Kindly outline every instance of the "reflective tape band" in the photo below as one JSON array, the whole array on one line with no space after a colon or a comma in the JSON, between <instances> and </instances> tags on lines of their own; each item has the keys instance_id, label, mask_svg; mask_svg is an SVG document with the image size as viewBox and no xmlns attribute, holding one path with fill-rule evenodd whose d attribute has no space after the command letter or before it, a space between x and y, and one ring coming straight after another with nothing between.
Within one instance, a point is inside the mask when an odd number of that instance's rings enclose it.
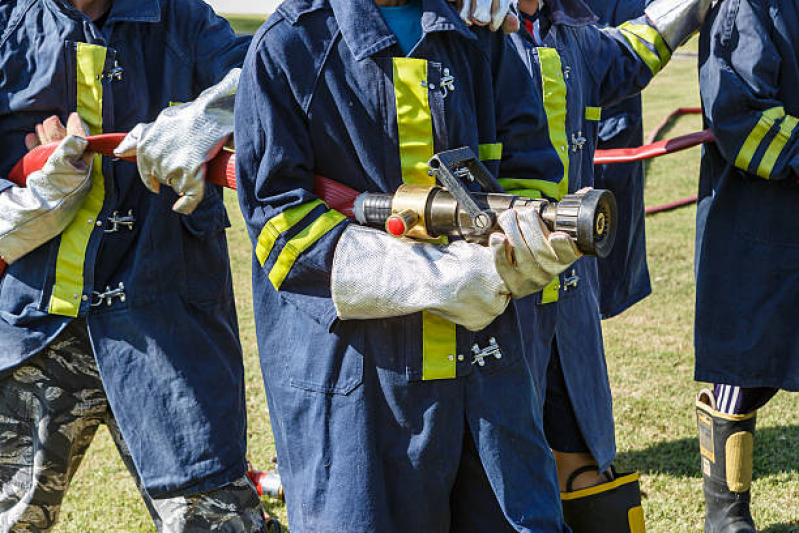
<instances>
[{"instance_id":1,"label":"reflective tape band","mask_svg":"<svg viewBox=\"0 0 799 533\"><path fill-rule=\"evenodd\" d=\"M527 187L538 189L544 194L556 200L560 200L568 193L569 181L569 145L566 130L567 106L567 89L564 78L561 59L556 49L543 47L537 49L540 58L543 94L543 101L547 119L550 141L561 162L563 170L562 175L557 183L545 180L527 180L528 183L535 183L535 187Z\"/></svg>"},{"instance_id":2,"label":"reflective tape band","mask_svg":"<svg viewBox=\"0 0 799 533\"><path fill-rule=\"evenodd\" d=\"M653 76L657 74L664 66L658 54L646 46L645 40L629 29L624 27L630 23L626 23L618 28L621 32L623 36L628 42L634 51L650 70Z\"/></svg>"},{"instance_id":3,"label":"reflective tape band","mask_svg":"<svg viewBox=\"0 0 799 533\"><path fill-rule=\"evenodd\" d=\"M335 227L346 219L346 216L334 210L326 212L293 238L287 242L283 248L269 274L269 278L276 290L279 290L297 259L300 255Z\"/></svg>"},{"instance_id":4,"label":"reflective tape band","mask_svg":"<svg viewBox=\"0 0 799 533\"><path fill-rule=\"evenodd\" d=\"M552 282L543 289L542 294L542 304L548 304L553 303L559 301L560 282L560 278L556 277Z\"/></svg>"},{"instance_id":5,"label":"reflective tape band","mask_svg":"<svg viewBox=\"0 0 799 533\"><path fill-rule=\"evenodd\" d=\"M413 58L393 58L393 76L396 104L400 159L403 182L407 184L433 185L435 180L429 173L428 161L434 154L434 143L432 115L427 87L428 65L427 61ZM426 312L422 312L423 380L451 379L456 377L456 327L453 323Z\"/></svg>"},{"instance_id":6,"label":"reflective tape band","mask_svg":"<svg viewBox=\"0 0 799 533\"><path fill-rule=\"evenodd\" d=\"M775 165L777 161L784 149L788 141L792 136L794 130L799 123L799 119L793 116L787 115L780 124L777 133L767 149L760 163L757 171L757 175L765 179L770 179Z\"/></svg>"},{"instance_id":7,"label":"reflective tape band","mask_svg":"<svg viewBox=\"0 0 799 533\"><path fill-rule=\"evenodd\" d=\"M456 377L456 355L457 349L456 324L424 311L422 315L423 345L423 380L451 379Z\"/></svg>"},{"instance_id":8,"label":"reflective tape band","mask_svg":"<svg viewBox=\"0 0 799 533\"><path fill-rule=\"evenodd\" d=\"M428 64L425 60L413 58L393 58L393 76L397 115L399 146L403 182L407 184L432 185L436 181L429 174L428 162L434 155L433 123L427 86Z\"/></svg>"},{"instance_id":9,"label":"reflective tape band","mask_svg":"<svg viewBox=\"0 0 799 533\"><path fill-rule=\"evenodd\" d=\"M56 265L55 280L48 309L49 314L78 317L84 289L84 264L89 241L104 202L105 195L104 178L102 171L102 156L94 156L92 171L92 186L81 207L72 222L61 235ZM106 59L106 47L82 43L78 43L76 54L77 111L87 126L91 135L97 135L103 133L103 91L102 82Z\"/></svg>"},{"instance_id":10,"label":"reflective tape band","mask_svg":"<svg viewBox=\"0 0 799 533\"><path fill-rule=\"evenodd\" d=\"M585 116L586 120L591 121L600 121L601 119L602 107L596 107L586 106L585 111Z\"/></svg>"},{"instance_id":11,"label":"reflective tape band","mask_svg":"<svg viewBox=\"0 0 799 533\"><path fill-rule=\"evenodd\" d=\"M654 28L648 25L636 25L629 22L624 22L619 28L638 55L643 59L654 75L665 67L671 58L671 51L658 31ZM638 41L631 37L632 34L656 49L657 56L648 48Z\"/></svg>"},{"instance_id":12,"label":"reflective tape band","mask_svg":"<svg viewBox=\"0 0 799 533\"><path fill-rule=\"evenodd\" d=\"M492 144L483 144L479 145L479 159L482 161L497 161L502 159L503 149L503 143L494 143Z\"/></svg>"},{"instance_id":13,"label":"reflective tape band","mask_svg":"<svg viewBox=\"0 0 799 533\"><path fill-rule=\"evenodd\" d=\"M739 152L735 161L735 166L741 170L748 171L757 150L767 135L778 119L785 116L785 109L781 106L764 110L759 120L750 132Z\"/></svg>"},{"instance_id":14,"label":"reflective tape band","mask_svg":"<svg viewBox=\"0 0 799 533\"><path fill-rule=\"evenodd\" d=\"M264 266L276 242L280 235L286 232L298 223L309 214L317 207L325 204L320 200L316 200L287 209L267 222L258 238L255 252L261 266Z\"/></svg>"}]
</instances>

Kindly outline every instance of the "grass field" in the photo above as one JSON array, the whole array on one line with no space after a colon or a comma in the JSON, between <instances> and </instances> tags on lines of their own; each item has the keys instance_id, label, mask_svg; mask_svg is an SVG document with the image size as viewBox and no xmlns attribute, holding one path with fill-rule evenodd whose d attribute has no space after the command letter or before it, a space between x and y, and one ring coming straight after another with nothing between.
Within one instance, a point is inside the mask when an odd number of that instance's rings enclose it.
<instances>
[{"instance_id":1,"label":"grass field","mask_svg":"<svg viewBox=\"0 0 799 533\"><path fill-rule=\"evenodd\" d=\"M693 399L698 387L692 380L693 275L692 266L695 209L689 208L647 219L649 260L655 294L622 316L605 323L606 348L614 395L619 454L617 464L620 469L641 471L648 531L652 533L699 532L702 528L703 500L693 413ZM796 397L781 392L761 413L757 437L753 512L762 533L799 533L799 408ZM58 532L154 532L145 509L106 432L101 431L89 452L65 503ZM247 374L250 458L258 467L267 468L274 453L267 408L257 358L250 289L250 247L233 193L226 198L234 224L229 236ZM676 106L699 105L695 57L677 56L644 94L645 124L648 131ZM647 169L647 205L652 205L695 193L700 151L696 149L653 162ZM670 132L670 136L700 129L700 120L694 117L681 120ZM235 20L238 31L253 31L259 22L249 17ZM282 505L266 501L265 508L285 521L285 510Z\"/></svg>"}]
</instances>

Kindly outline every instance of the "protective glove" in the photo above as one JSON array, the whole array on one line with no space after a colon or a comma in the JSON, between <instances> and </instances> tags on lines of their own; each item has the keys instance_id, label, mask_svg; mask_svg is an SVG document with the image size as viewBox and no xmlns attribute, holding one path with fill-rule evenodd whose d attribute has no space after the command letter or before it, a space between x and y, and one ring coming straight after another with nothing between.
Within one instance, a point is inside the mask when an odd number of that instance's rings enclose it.
<instances>
[{"instance_id":1,"label":"protective glove","mask_svg":"<svg viewBox=\"0 0 799 533\"><path fill-rule=\"evenodd\" d=\"M75 217L91 187L91 160L85 153L87 140L76 136L68 136L50 157L42 170L27 176L27 187L12 187L0 193L0 255L7 263L11 263L62 233Z\"/></svg>"},{"instance_id":2,"label":"protective glove","mask_svg":"<svg viewBox=\"0 0 799 533\"><path fill-rule=\"evenodd\" d=\"M137 157L137 163L142 182L151 191L158 194L161 183L170 186L181 196L172 209L181 214L191 214L203 199L205 188L206 164L218 154L233 133L234 102L241 69L233 69L220 83L206 90L193 102L171 107L162 111L153 123L137 125L125 138L114 152L119 157Z\"/></svg>"},{"instance_id":3,"label":"protective glove","mask_svg":"<svg viewBox=\"0 0 799 533\"><path fill-rule=\"evenodd\" d=\"M695 32L699 30L711 9L716 4L718 0L654 0L645 7L645 13L662 37L672 52L685 43Z\"/></svg>"},{"instance_id":4,"label":"protective glove","mask_svg":"<svg viewBox=\"0 0 799 533\"><path fill-rule=\"evenodd\" d=\"M519 30L520 25L516 10L516 0L447 0L451 3L455 3L460 11L460 16L464 22L468 25L476 24L481 26L490 25L491 32L502 28L505 33L513 33Z\"/></svg>"},{"instance_id":5,"label":"protective glove","mask_svg":"<svg viewBox=\"0 0 799 533\"><path fill-rule=\"evenodd\" d=\"M498 218L498 222L504 233L493 233L489 240L489 246L494 252L497 270L514 298L521 298L544 289L553 279L582 256L572 240L566 234L559 232L550 233L535 209L512 209L501 213Z\"/></svg>"},{"instance_id":6,"label":"protective glove","mask_svg":"<svg viewBox=\"0 0 799 533\"><path fill-rule=\"evenodd\" d=\"M350 224L341 237L335 250L331 281L332 298L340 319L374 319L400 316L426 311L474 331L482 330L506 309L510 299L510 293L495 267L494 249L459 240L447 246L416 242L406 239L398 239L378 230Z\"/></svg>"}]
</instances>

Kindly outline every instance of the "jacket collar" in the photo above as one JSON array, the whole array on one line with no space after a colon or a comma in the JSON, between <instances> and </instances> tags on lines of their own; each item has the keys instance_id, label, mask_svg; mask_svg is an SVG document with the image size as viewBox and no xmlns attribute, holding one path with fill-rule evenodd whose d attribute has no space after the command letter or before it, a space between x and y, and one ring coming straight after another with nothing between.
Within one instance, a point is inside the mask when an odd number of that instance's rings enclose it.
<instances>
[{"instance_id":1,"label":"jacket collar","mask_svg":"<svg viewBox=\"0 0 799 533\"><path fill-rule=\"evenodd\" d=\"M155 22L161 21L161 11L160 0L114 0L109 16L108 21ZM55 0L74 12L79 13L71 4L68 0Z\"/></svg>"},{"instance_id":2,"label":"jacket collar","mask_svg":"<svg viewBox=\"0 0 799 533\"><path fill-rule=\"evenodd\" d=\"M583 26L595 23L599 20L583 0L545 0L540 14L545 17L554 25L579 26Z\"/></svg>"},{"instance_id":3,"label":"jacket collar","mask_svg":"<svg viewBox=\"0 0 799 533\"><path fill-rule=\"evenodd\" d=\"M397 43L397 38L389 28L373 0L327 0L332 9L343 38L357 61L377 53ZM454 7L444 0L423 0L422 35L436 32L453 31L473 41L476 36L459 17ZM314 5L322 2L314 1Z\"/></svg>"},{"instance_id":4,"label":"jacket collar","mask_svg":"<svg viewBox=\"0 0 799 533\"><path fill-rule=\"evenodd\" d=\"M108 21L149 22L160 22L161 18L161 9L160 0L114 0L114 1Z\"/></svg>"}]
</instances>

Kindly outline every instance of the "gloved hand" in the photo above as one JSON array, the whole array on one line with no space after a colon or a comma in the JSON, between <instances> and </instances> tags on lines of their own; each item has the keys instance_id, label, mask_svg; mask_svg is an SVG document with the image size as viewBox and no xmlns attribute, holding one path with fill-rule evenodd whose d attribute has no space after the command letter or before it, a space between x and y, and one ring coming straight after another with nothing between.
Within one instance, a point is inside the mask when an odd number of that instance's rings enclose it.
<instances>
[{"instance_id":1,"label":"gloved hand","mask_svg":"<svg viewBox=\"0 0 799 533\"><path fill-rule=\"evenodd\" d=\"M511 209L499 214L498 222L504 233L493 233L489 240L489 246L494 252L497 270L514 298L521 298L544 289L553 279L582 256L574 243L566 234L559 232L550 233L535 209Z\"/></svg>"},{"instance_id":2,"label":"gloved hand","mask_svg":"<svg viewBox=\"0 0 799 533\"><path fill-rule=\"evenodd\" d=\"M459 9L461 18L467 25L476 24L481 26L490 25L491 32L502 28L505 33L513 33L519 30L520 25L515 7L517 3L513 0L447 0L451 3L455 3Z\"/></svg>"},{"instance_id":3,"label":"gloved hand","mask_svg":"<svg viewBox=\"0 0 799 533\"><path fill-rule=\"evenodd\" d=\"M646 6L645 13L662 37L672 52L685 43L702 25L707 15L719 0L654 0Z\"/></svg>"},{"instance_id":4,"label":"gloved hand","mask_svg":"<svg viewBox=\"0 0 799 533\"><path fill-rule=\"evenodd\" d=\"M241 69L233 69L220 83L206 90L193 102L171 107L162 111L153 123L137 125L125 138L114 152L119 158L136 156L140 176L146 187L154 193L159 193L161 183L170 186L181 196L173 207L174 211L184 214L191 214L203 199L205 188L206 164L218 154L233 133L234 102Z\"/></svg>"},{"instance_id":5,"label":"gloved hand","mask_svg":"<svg viewBox=\"0 0 799 533\"><path fill-rule=\"evenodd\" d=\"M87 140L73 135L66 138L48 160L43 169L28 176L26 187L12 187L0 193L0 255L7 263L11 263L63 232L71 222L81 207L84 198L91 188L91 154L85 154Z\"/></svg>"},{"instance_id":6,"label":"gloved hand","mask_svg":"<svg viewBox=\"0 0 799 533\"><path fill-rule=\"evenodd\" d=\"M426 311L475 331L483 329L505 310L510 300L510 292L495 268L494 249L459 240L447 246L398 239L378 230L350 224L341 237L336 247L331 278L332 298L340 319L371 319L395 317Z\"/></svg>"}]
</instances>

